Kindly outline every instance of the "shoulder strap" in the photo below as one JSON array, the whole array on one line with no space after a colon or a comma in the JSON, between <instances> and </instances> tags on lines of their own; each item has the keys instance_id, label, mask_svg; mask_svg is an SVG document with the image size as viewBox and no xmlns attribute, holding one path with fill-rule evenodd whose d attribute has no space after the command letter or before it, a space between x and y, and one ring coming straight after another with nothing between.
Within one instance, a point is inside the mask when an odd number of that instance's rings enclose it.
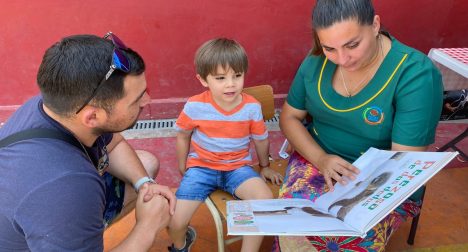
<instances>
[{"instance_id":1,"label":"shoulder strap","mask_svg":"<svg viewBox=\"0 0 468 252\"><path fill-rule=\"evenodd\" d=\"M49 129L45 128L35 128L21 131L11 135L1 140L0 141L0 148L5 147L16 142L29 139L36 138L49 138L61 140L70 144L74 146L84 152L85 151L82 146L75 137L65 133L58 130Z\"/></svg>"}]
</instances>

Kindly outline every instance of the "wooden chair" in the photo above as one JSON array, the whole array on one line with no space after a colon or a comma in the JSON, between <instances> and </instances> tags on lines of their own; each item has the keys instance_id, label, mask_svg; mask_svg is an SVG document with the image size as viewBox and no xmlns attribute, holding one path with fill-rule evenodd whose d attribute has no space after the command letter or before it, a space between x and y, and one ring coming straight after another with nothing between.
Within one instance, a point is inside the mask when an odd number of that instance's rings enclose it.
<instances>
[{"instance_id":1,"label":"wooden chair","mask_svg":"<svg viewBox=\"0 0 468 252\"><path fill-rule=\"evenodd\" d=\"M242 239L243 238L239 236L228 238L224 236L224 227L227 214L226 213L226 201L235 199L231 195L221 190L217 190L210 195L205 201L206 204L213 217L216 226L218 245L218 252L225 252L225 246ZM243 91L253 96L261 103L264 120L268 120L274 117L274 104L273 91L271 85L260 85L252 87L246 88ZM270 167L277 171L284 176L288 161L284 159L271 161ZM410 233L408 237L408 244L413 244L420 215L419 214L413 218ZM415 199L419 199L423 200L425 191L425 186L424 186L411 197ZM273 193L274 198L278 198L279 186L269 183L268 184ZM258 165L253 168L259 171Z\"/></svg>"},{"instance_id":2,"label":"wooden chair","mask_svg":"<svg viewBox=\"0 0 468 252\"><path fill-rule=\"evenodd\" d=\"M225 246L242 239L243 238L239 236L226 239L224 235L224 228L226 217L226 201L235 199L230 194L218 189L210 195L205 201L206 204L213 217L216 227L217 232L218 248L218 252L224 252ZM243 89L244 92L253 96L261 103L264 120L268 120L274 117L274 103L273 90L270 85L261 85L257 86L251 87ZM274 160L270 162L270 168L275 170L284 175L287 164L287 160L282 159L280 160ZM268 185L272 191L275 198L278 198L279 186L272 184L268 181ZM258 165L253 168L259 171Z\"/></svg>"}]
</instances>

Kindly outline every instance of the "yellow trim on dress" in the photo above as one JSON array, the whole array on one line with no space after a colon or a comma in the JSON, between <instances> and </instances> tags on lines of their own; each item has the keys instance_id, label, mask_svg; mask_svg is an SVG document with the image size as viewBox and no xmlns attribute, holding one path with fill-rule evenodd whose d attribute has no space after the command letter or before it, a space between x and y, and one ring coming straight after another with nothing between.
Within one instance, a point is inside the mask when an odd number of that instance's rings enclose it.
<instances>
[{"instance_id":1,"label":"yellow trim on dress","mask_svg":"<svg viewBox=\"0 0 468 252\"><path fill-rule=\"evenodd\" d=\"M322 96L321 91L321 84L323 72L326 65L328 59L326 57L325 59L321 69L319 78L318 83L318 93L321 100L326 107L331 110L337 112L349 112L360 108L364 106L370 102L378 96L388 85L393 78L395 74L406 59L408 55L409 54L405 54L390 76L386 82L379 91L367 100L361 104L351 108L347 109L337 109L331 106L326 102Z\"/></svg>"}]
</instances>

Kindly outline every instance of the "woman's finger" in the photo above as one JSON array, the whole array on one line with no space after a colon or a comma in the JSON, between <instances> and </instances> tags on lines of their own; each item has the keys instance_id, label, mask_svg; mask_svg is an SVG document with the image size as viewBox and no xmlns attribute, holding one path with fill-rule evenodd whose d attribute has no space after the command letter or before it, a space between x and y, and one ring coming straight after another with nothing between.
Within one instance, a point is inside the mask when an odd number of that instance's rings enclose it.
<instances>
[{"instance_id":1,"label":"woman's finger","mask_svg":"<svg viewBox=\"0 0 468 252\"><path fill-rule=\"evenodd\" d=\"M343 179L341 172L342 167L338 167L337 170L331 170L330 173L330 177L336 181L337 182L343 185L347 184L347 181Z\"/></svg>"},{"instance_id":2,"label":"woman's finger","mask_svg":"<svg viewBox=\"0 0 468 252\"><path fill-rule=\"evenodd\" d=\"M339 170L338 171L342 176L343 178L343 176L348 178L352 180L354 180L356 176L355 175L352 171L348 170L347 167L340 166Z\"/></svg>"},{"instance_id":3,"label":"woman's finger","mask_svg":"<svg viewBox=\"0 0 468 252\"><path fill-rule=\"evenodd\" d=\"M279 176L275 176L275 181L276 185L280 185L282 180L281 177L281 175L277 175Z\"/></svg>"},{"instance_id":4,"label":"woman's finger","mask_svg":"<svg viewBox=\"0 0 468 252\"><path fill-rule=\"evenodd\" d=\"M333 191L334 189L334 188L331 175L333 175L329 172L331 171L326 171L324 175L325 181L329 189L329 191Z\"/></svg>"}]
</instances>

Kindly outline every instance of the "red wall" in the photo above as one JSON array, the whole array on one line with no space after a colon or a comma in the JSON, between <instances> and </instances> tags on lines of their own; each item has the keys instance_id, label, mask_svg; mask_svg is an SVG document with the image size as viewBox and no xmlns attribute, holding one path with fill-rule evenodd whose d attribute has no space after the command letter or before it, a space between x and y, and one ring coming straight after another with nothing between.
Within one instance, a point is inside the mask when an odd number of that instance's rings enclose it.
<instances>
[{"instance_id":1,"label":"red wall","mask_svg":"<svg viewBox=\"0 0 468 252\"><path fill-rule=\"evenodd\" d=\"M102 35L110 30L117 34L127 45L140 52L147 64L147 78L153 103L147 116L154 117L172 117L172 113L164 113L170 110L179 110L177 106L166 106L174 102L182 103L185 98L199 92L203 89L194 77L193 56L196 49L204 41L219 36L226 36L237 40L246 48L251 65L246 81L247 86L259 83L269 83L273 85L276 94L286 94L297 67L310 48L311 38L310 13L315 0L238 0L234 1L220 0L142 0L138 1L108 0L97 1L91 0L72 1L50 0L30 1L18 0L14 1L2 1L0 8L0 91L0 112L20 104L39 91L34 80L44 51L63 36L82 33ZM431 47L468 47L468 24L465 14L468 10L468 1L464 0L393 0L389 1L375 1L377 13L381 15L383 23L398 39L427 53Z\"/></svg>"}]
</instances>

